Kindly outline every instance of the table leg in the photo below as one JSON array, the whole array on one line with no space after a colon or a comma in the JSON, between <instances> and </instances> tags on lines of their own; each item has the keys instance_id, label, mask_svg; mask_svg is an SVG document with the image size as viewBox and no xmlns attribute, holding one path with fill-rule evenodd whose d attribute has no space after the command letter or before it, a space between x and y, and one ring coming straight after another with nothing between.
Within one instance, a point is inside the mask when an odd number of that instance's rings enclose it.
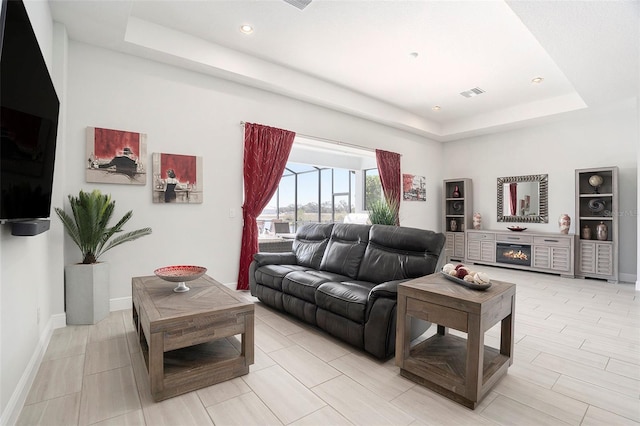
<instances>
[{"instance_id":1,"label":"table leg","mask_svg":"<svg viewBox=\"0 0 640 426\"><path fill-rule=\"evenodd\" d=\"M245 331L241 336L241 355L244 356L247 367L254 362L254 340L255 336L254 329L254 313L249 314L245 315L244 323L244 327Z\"/></svg>"},{"instance_id":2,"label":"table leg","mask_svg":"<svg viewBox=\"0 0 640 426\"><path fill-rule=\"evenodd\" d=\"M402 295L398 295L397 304L396 346L395 365L403 369L404 365L404 361L409 357L410 349L410 331L411 321L407 317L407 297Z\"/></svg>"},{"instance_id":3,"label":"table leg","mask_svg":"<svg viewBox=\"0 0 640 426\"><path fill-rule=\"evenodd\" d=\"M511 300L511 309L510 314L501 321L500 353L510 358L509 365L512 365L513 361L514 338L514 319L513 319L515 299L515 294Z\"/></svg>"},{"instance_id":4,"label":"table leg","mask_svg":"<svg viewBox=\"0 0 640 426\"><path fill-rule=\"evenodd\" d=\"M482 326L482 321L480 316L476 314L469 314L468 318L467 345L466 376L466 398L475 404L479 399L481 393L483 381L484 333Z\"/></svg>"},{"instance_id":5,"label":"table leg","mask_svg":"<svg viewBox=\"0 0 640 426\"><path fill-rule=\"evenodd\" d=\"M163 392L164 388L164 336L162 332L158 333L152 333L150 337L149 348L149 363L148 370L150 381L150 388L152 395L156 398Z\"/></svg>"},{"instance_id":6,"label":"table leg","mask_svg":"<svg viewBox=\"0 0 640 426\"><path fill-rule=\"evenodd\" d=\"M437 325L437 334L444 336L448 334L449 333L448 328L442 325Z\"/></svg>"}]
</instances>

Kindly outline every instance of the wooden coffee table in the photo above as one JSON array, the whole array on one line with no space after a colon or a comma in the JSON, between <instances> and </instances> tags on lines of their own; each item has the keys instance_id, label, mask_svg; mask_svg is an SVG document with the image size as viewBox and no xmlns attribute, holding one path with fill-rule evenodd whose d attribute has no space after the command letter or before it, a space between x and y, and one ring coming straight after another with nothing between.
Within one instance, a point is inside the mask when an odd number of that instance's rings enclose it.
<instances>
[{"instance_id":1,"label":"wooden coffee table","mask_svg":"<svg viewBox=\"0 0 640 426\"><path fill-rule=\"evenodd\" d=\"M402 375L449 398L470 408L474 409L489 390L506 372L512 362L515 295L515 284L493 281L491 287L483 291L470 289L448 280L438 273L402 283L398 287L398 296L396 346L395 364L400 367ZM410 316L437 324L437 334L410 348ZM501 331L500 350L484 346L484 332L501 321ZM467 338L449 335L447 327L467 333Z\"/></svg>"},{"instance_id":2,"label":"wooden coffee table","mask_svg":"<svg viewBox=\"0 0 640 426\"><path fill-rule=\"evenodd\" d=\"M133 322L136 328L149 375L151 394L158 401L234 378L248 373L250 364L254 363L254 305L205 274L199 279L189 282L190 291L182 293L174 292L175 283L165 281L155 276L132 277ZM240 341L234 336L241 335Z\"/></svg>"}]
</instances>

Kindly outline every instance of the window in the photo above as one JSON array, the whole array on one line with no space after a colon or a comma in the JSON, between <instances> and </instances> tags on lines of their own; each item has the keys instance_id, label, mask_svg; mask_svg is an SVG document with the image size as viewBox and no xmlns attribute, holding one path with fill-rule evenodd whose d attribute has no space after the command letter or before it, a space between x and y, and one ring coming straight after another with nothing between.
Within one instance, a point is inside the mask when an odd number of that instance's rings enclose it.
<instances>
[{"instance_id":1,"label":"window","mask_svg":"<svg viewBox=\"0 0 640 426\"><path fill-rule=\"evenodd\" d=\"M381 182L379 177L379 173L377 168L371 169L364 170L364 202L365 210L370 210L370 204L383 198L382 191Z\"/></svg>"},{"instance_id":2,"label":"window","mask_svg":"<svg viewBox=\"0 0 640 426\"><path fill-rule=\"evenodd\" d=\"M290 222L292 232L296 231L301 224L310 222L321 223L342 222L347 214L355 211L355 171L345 169L319 167L289 162L286 167L280 182L278 190L258 218L258 222L261 227L261 233L273 234L272 224L274 220Z\"/></svg>"}]
</instances>

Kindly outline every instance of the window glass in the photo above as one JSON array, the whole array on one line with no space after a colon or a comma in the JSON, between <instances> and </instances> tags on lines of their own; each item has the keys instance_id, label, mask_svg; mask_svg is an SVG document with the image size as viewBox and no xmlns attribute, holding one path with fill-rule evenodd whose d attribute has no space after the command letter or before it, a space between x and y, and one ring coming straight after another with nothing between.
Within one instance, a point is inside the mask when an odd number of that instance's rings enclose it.
<instances>
[{"instance_id":1,"label":"window glass","mask_svg":"<svg viewBox=\"0 0 640 426\"><path fill-rule=\"evenodd\" d=\"M371 203L382 199L382 189L378 169L377 168L373 169L369 169L364 171L365 181L365 194L364 198L365 210L369 210Z\"/></svg>"},{"instance_id":2,"label":"window glass","mask_svg":"<svg viewBox=\"0 0 640 426\"><path fill-rule=\"evenodd\" d=\"M321 223L330 223L332 220L332 192L333 194L332 185L332 169L321 169Z\"/></svg>"},{"instance_id":3,"label":"window glass","mask_svg":"<svg viewBox=\"0 0 640 426\"><path fill-rule=\"evenodd\" d=\"M334 195L335 210L334 221L337 222L342 222L347 214L351 212L349 204L349 197L348 193L343 195Z\"/></svg>"},{"instance_id":4,"label":"window glass","mask_svg":"<svg viewBox=\"0 0 640 426\"><path fill-rule=\"evenodd\" d=\"M278 219L290 222L291 223L295 222L295 175L290 175L288 176L283 176L280 182L279 189L279 202Z\"/></svg>"},{"instance_id":5,"label":"window glass","mask_svg":"<svg viewBox=\"0 0 640 426\"><path fill-rule=\"evenodd\" d=\"M297 207L298 215L297 220L298 224L310 222L319 222L319 174L318 170L314 168L312 172L305 172L298 175L298 183L297 187L298 199L298 209Z\"/></svg>"},{"instance_id":6,"label":"window glass","mask_svg":"<svg viewBox=\"0 0 640 426\"><path fill-rule=\"evenodd\" d=\"M345 169L334 169L334 186L333 193L345 193L349 192L350 171Z\"/></svg>"}]
</instances>

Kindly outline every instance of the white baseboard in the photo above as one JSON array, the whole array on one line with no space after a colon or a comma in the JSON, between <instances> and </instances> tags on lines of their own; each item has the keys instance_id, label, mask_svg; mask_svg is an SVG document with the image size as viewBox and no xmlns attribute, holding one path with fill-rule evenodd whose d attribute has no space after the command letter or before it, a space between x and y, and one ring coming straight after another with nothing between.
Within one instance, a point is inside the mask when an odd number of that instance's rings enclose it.
<instances>
[{"instance_id":1,"label":"white baseboard","mask_svg":"<svg viewBox=\"0 0 640 426\"><path fill-rule=\"evenodd\" d=\"M132 307L132 297L130 296L128 297L124 297L112 299L110 299L110 310L111 312L115 311L131 309Z\"/></svg>"},{"instance_id":2,"label":"white baseboard","mask_svg":"<svg viewBox=\"0 0 640 426\"><path fill-rule=\"evenodd\" d=\"M637 281L637 275L635 274L620 273L619 276L619 282L632 283L636 283ZM636 287L637 289L637 284Z\"/></svg>"},{"instance_id":3,"label":"white baseboard","mask_svg":"<svg viewBox=\"0 0 640 426\"><path fill-rule=\"evenodd\" d=\"M66 326L66 314L55 314L50 317L41 334L37 345L29 362L19 381L0 418L0 425L14 425L17 421L40 366L53 332L56 328L61 328Z\"/></svg>"}]
</instances>

